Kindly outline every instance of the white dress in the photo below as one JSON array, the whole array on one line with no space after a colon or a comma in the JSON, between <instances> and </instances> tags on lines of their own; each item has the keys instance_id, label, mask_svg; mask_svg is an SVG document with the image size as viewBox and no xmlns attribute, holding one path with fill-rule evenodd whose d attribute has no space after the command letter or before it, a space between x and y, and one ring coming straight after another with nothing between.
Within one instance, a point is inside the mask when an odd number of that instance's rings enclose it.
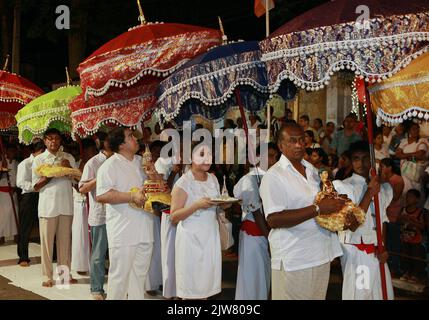
<instances>
[{"instance_id":1,"label":"white dress","mask_svg":"<svg viewBox=\"0 0 429 320\"><path fill-rule=\"evenodd\" d=\"M90 249L88 217L87 201L86 196L73 189L73 196L74 212L72 226L72 246L71 269L77 272L88 272L90 263Z\"/></svg>"},{"instance_id":2,"label":"white dress","mask_svg":"<svg viewBox=\"0 0 429 320\"><path fill-rule=\"evenodd\" d=\"M154 223L153 224L154 241L151 261L149 270L146 278L145 287L145 291L151 291L158 290L162 284L162 277L161 254L161 250L160 227L160 217L151 214Z\"/></svg>"},{"instance_id":3,"label":"white dress","mask_svg":"<svg viewBox=\"0 0 429 320\"><path fill-rule=\"evenodd\" d=\"M271 279L271 262L268 247L268 240L262 235L251 235L241 228L239 239L239 257L235 298L237 300L267 300L269 294ZM255 223L255 221L252 213L262 208L255 169L251 169L253 170L240 179L238 183L234 186L234 197L242 200L243 221ZM258 174L262 176L265 172L258 167Z\"/></svg>"},{"instance_id":4,"label":"white dress","mask_svg":"<svg viewBox=\"0 0 429 320\"><path fill-rule=\"evenodd\" d=\"M219 231L219 227L216 216L216 206L211 208L198 210L177 225L175 250L176 281L177 296L182 298L191 299L202 299L215 295L221 291L221 274L222 264ZM218 181L214 175L208 174L207 181L196 181L191 170L189 170L176 183L175 188L179 187L186 192L187 196L185 207L204 197L214 198L220 196L220 190Z\"/></svg>"},{"instance_id":5,"label":"white dress","mask_svg":"<svg viewBox=\"0 0 429 320\"><path fill-rule=\"evenodd\" d=\"M402 149L404 153L411 153L416 152L420 150L424 150L426 153L426 157L428 154L428 150L429 148L427 140L422 138L417 141L410 144L408 143L408 139L406 138L401 141L401 142L398 148ZM413 181L409 179L404 175L402 175L404 181L404 185L403 194L405 196L409 189L416 189L421 192L422 191L422 184L419 182ZM405 161L405 159L401 160L401 167L404 165ZM427 166L427 162L421 164L424 166Z\"/></svg>"},{"instance_id":6,"label":"white dress","mask_svg":"<svg viewBox=\"0 0 429 320\"><path fill-rule=\"evenodd\" d=\"M0 191L0 237L4 237L9 238L14 236L18 233L13 209L12 204L11 198L9 193ZM16 181L17 163L14 159L11 163L8 161L9 174L11 187L16 187ZM8 187L8 183L6 173L2 173L0 180L0 187ZM13 196L17 217L18 220L18 202L17 197L15 192Z\"/></svg>"}]
</instances>

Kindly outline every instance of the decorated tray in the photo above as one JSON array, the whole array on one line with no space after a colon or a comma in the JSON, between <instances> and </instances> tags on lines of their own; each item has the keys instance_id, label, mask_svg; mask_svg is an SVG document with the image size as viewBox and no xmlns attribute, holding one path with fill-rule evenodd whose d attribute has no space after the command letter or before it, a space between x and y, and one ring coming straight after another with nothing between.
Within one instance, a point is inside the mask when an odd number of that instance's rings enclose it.
<instances>
[{"instance_id":1,"label":"decorated tray","mask_svg":"<svg viewBox=\"0 0 429 320\"><path fill-rule=\"evenodd\" d=\"M82 174L79 169L46 164L41 164L36 170L37 174L41 176L45 176L49 178L53 177L57 177L72 176L78 178L80 178Z\"/></svg>"}]
</instances>

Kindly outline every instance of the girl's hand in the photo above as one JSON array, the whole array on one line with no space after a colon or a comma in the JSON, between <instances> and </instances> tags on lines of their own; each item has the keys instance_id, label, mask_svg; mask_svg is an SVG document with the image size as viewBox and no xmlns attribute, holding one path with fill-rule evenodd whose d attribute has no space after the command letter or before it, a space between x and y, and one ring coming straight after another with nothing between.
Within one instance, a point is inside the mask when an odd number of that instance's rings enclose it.
<instances>
[{"instance_id":1,"label":"girl's hand","mask_svg":"<svg viewBox=\"0 0 429 320\"><path fill-rule=\"evenodd\" d=\"M206 197L204 197L194 203L194 204L197 209L206 209L211 207L215 205L211 200L210 198Z\"/></svg>"}]
</instances>

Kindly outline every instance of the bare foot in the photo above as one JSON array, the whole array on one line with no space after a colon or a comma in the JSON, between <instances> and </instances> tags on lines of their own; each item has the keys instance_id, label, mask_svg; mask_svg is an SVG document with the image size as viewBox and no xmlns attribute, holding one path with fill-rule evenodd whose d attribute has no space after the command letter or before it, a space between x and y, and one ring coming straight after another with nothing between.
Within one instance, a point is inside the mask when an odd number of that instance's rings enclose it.
<instances>
[{"instance_id":1,"label":"bare foot","mask_svg":"<svg viewBox=\"0 0 429 320\"><path fill-rule=\"evenodd\" d=\"M94 300L105 300L104 295L102 294L92 294L93 301Z\"/></svg>"},{"instance_id":2,"label":"bare foot","mask_svg":"<svg viewBox=\"0 0 429 320\"><path fill-rule=\"evenodd\" d=\"M30 263L26 261L22 261L18 264L22 267L29 267L30 265Z\"/></svg>"},{"instance_id":3,"label":"bare foot","mask_svg":"<svg viewBox=\"0 0 429 320\"><path fill-rule=\"evenodd\" d=\"M53 287L54 283L54 281L52 280L49 280L42 282L42 286L45 287Z\"/></svg>"}]
</instances>

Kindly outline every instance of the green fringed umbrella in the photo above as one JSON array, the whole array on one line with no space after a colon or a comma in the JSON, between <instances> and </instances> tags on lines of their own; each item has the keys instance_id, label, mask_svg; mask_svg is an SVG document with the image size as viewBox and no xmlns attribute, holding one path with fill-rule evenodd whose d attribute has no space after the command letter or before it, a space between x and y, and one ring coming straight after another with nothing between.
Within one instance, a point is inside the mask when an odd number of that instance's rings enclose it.
<instances>
[{"instance_id":1,"label":"green fringed umbrella","mask_svg":"<svg viewBox=\"0 0 429 320\"><path fill-rule=\"evenodd\" d=\"M71 132L71 112L68 105L74 98L82 92L81 88L78 86L67 85L37 98L28 104L17 113L16 118L19 132L18 136L21 143L30 144L34 138L41 137L48 128L55 128L62 132Z\"/></svg>"}]
</instances>

